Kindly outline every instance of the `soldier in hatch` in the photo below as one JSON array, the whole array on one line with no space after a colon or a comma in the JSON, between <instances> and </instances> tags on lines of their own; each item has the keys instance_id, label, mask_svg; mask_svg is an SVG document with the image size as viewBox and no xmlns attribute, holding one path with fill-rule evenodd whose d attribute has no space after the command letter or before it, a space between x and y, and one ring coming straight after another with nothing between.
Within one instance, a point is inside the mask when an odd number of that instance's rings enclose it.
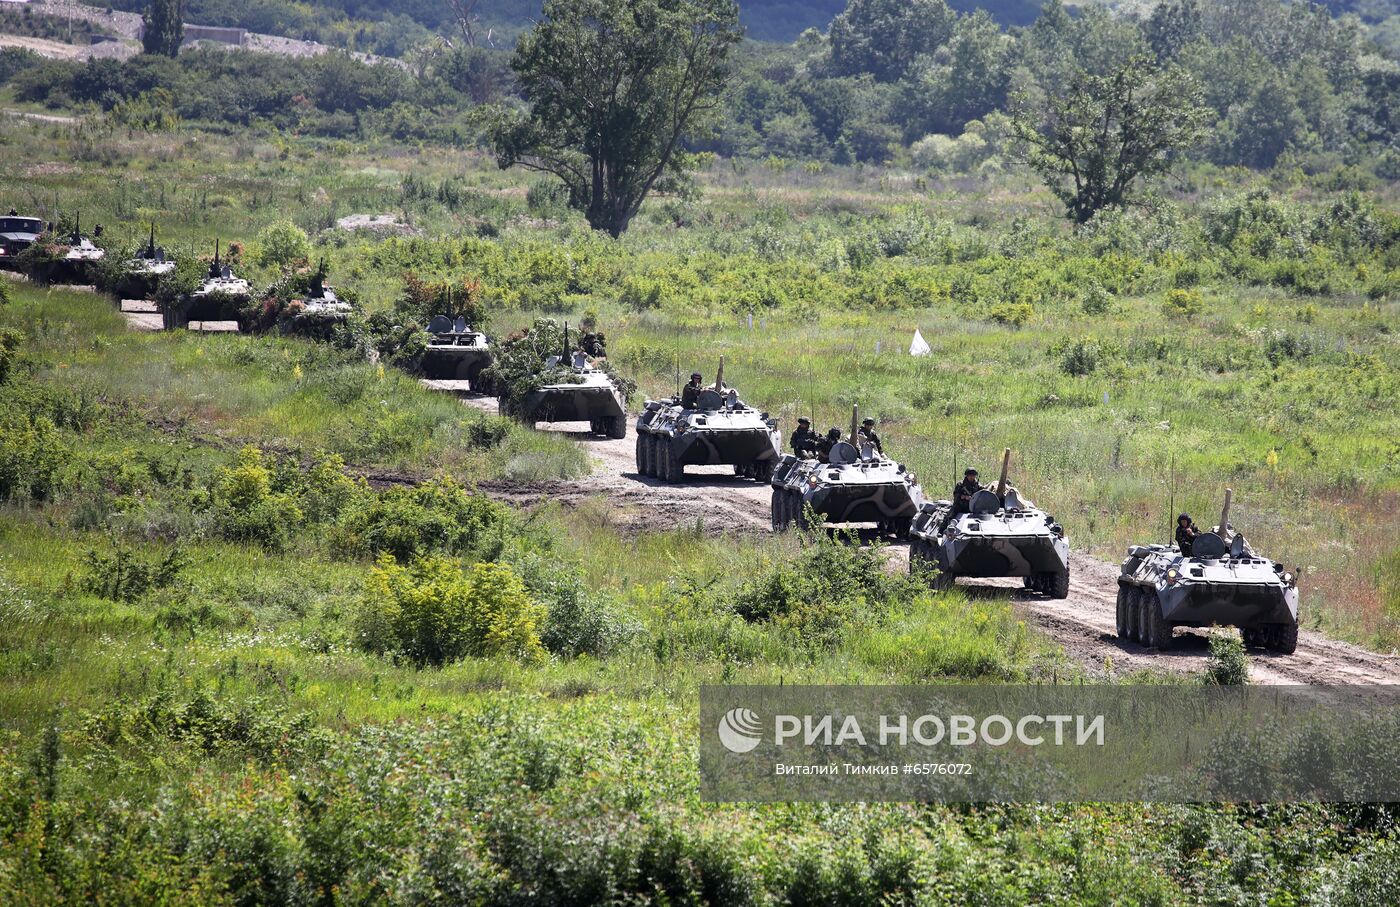
<instances>
[{"instance_id":1,"label":"soldier in hatch","mask_svg":"<svg viewBox=\"0 0 1400 907\"><path fill-rule=\"evenodd\" d=\"M1195 539L1200 533L1188 513L1183 513L1178 516L1175 538L1182 557L1191 557Z\"/></svg>"},{"instance_id":2,"label":"soldier in hatch","mask_svg":"<svg viewBox=\"0 0 1400 907\"><path fill-rule=\"evenodd\" d=\"M682 389L681 401L682 407L687 410L696 409L698 405L698 399L702 390L701 383L704 377L698 372L692 372L689 383Z\"/></svg>"},{"instance_id":3,"label":"soldier in hatch","mask_svg":"<svg viewBox=\"0 0 1400 907\"><path fill-rule=\"evenodd\" d=\"M830 454L834 446L841 441L841 430L837 427L831 427L825 437L819 439L817 443L817 455L820 461L824 463L830 463Z\"/></svg>"},{"instance_id":4,"label":"soldier in hatch","mask_svg":"<svg viewBox=\"0 0 1400 907\"><path fill-rule=\"evenodd\" d=\"M863 422L862 427L859 431L857 441L862 444L867 443L871 445L877 453L883 456L883 451L881 441L875 430L875 420L872 418L866 418Z\"/></svg>"},{"instance_id":5,"label":"soldier in hatch","mask_svg":"<svg viewBox=\"0 0 1400 907\"><path fill-rule=\"evenodd\" d=\"M797 427L793 432L790 438L790 444L794 455L800 459L814 458L817 454L819 437L811 428L810 419L801 416L797 421Z\"/></svg>"},{"instance_id":6,"label":"soldier in hatch","mask_svg":"<svg viewBox=\"0 0 1400 907\"><path fill-rule=\"evenodd\" d=\"M969 467L965 472L963 480L954 486L953 495L954 506L953 513L970 513L970 502L973 495L984 488L978 478L978 470Z\"/></svg>"}]
</instances>

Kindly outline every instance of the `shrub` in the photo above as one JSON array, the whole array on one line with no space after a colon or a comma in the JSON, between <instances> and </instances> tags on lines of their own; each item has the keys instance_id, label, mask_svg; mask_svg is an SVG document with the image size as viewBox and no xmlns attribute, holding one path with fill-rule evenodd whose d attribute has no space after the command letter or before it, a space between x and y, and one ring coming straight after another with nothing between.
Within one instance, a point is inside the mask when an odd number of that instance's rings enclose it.
<instances>
[{"instance_id":1,"label":"shrub","mask_svg":"<svg viewBox=\"0 0 1400 907\"><path fill-rule=\"evenodd\" d=\"M44 415L32 415L20 408L0 405L0 502L26 497L41 501L48 499L55 489L60 472L71 458L71 452L61 439L52 421Z\"/></svg>"},{"instance_id":2,"label":"shrub","mask_svg":"<svg viewBox=\"0 0 1400 907\"><path fill-rule=\"evenodd\" d=\"M355 626L357 642L364 649L378 654L397 653L420 665L440 665L468 657L505 657L532 662L545 654L536 629L544 612L530 597L522 582L509 565L484 561L464 570L454 561L439 557L424 558L407 567L398 566L390 556L383 555L370 575Z\"/></svg>"},{"instance_id":3,"label":"shrub","mask_svg":"<svg viewBox=\"0 0 1400 907\"><path fill-rule=\"evenodd\" d=\"M605 657L615 652L641 632L641 625L617 610L606 597L589 592L577 572L538 555L531 554L515 560L514 566L523 579L528 593L546 608L547 613L541 625L540 639L545 649L557 656L571 658L581 655Z\"/></svg>"},{"instance_id":4,"label":"shrub","mask_svg":"<svg viewBox=\"0 0 1400 907\"><path fill-rule=\"evenodd\" d=\"M389 554L403 563L427 553L468 555L488 561L500 555L512 523L508 509L485 498L471 495L459 484L447 478L412 487L393 487L371 498L365 498L348 510L336 531L338 548L349 554Z\"/></svg>"},{"instance_id":5,"label":"shrub","mask_svg":"<svg viewBox=\"0 0 1400 907\"><path fill-rule=\"evenodd\" d=\"M1112 293L1099 284L1095 283L1088 286L1080 296L1080 306L1085 313L1091 315L1101 315L1109 313L1114 308L1115 298Z\"/></svg>"},{"instance_id":6,"label":"shrub","mask_svg":"<svg viewBox=\"0 0 1400 907\"><path fill-rule=\"evenodd\" d=\"M169 587L175 583L189 562L180 547L171 547L161 556L149 560L139 557L133 549L115 536L111 536L106 550L95 548L89 550L84 559L89 571L82 581L82 589L110 601L132 602L142 598L152 591Z\"/></svg>"},{"instance_id":7,"label":"shrub","mask_svg":"<svg viewBox=\"0 0 1400 907\"><path fill-rule=\"evenodd\" d=\"M241 450L236 465L218 469L210 496L215 526L222 536L231 540L255 543L278 551L287 545L293 532L304 521L304 514L291 494L272 491L272 474L260 449L249 445Z\"/></svg>"},{"instance_id":8,"label":"shrub","mask_svg":"<svg viewBox=\"0 0 1400 907\"><path fill-rule=\"evenodd\" d=\"M1027 323L1035 314L1034 307L1028 302L1004 302L993 306L988 312L988 317L995 322L1015 327L1020 327Z\"/></svg>"},{"instance_id":9,"label":"shrub","mask_svg":"<svg viewBox=\"0 0 1400 907\"><path fill-rule=\"evenodd\" d=\"M1210 637L1208 661L1206 671L1202 678L1203 683L1210 685L1240 685L1247 684L1249 680L1249 660L1242 641L1236 634L1229 632L1213 632Z\"/></svg>"},{"instance_id":10,"label":"shrub","mask_svg":"<svg viewBox=\"0 0 1400 907\"><path fill-rule=\"evenodd\" d=\"M265 267L284 268L307 263L311 252L311 247L307 233L291 221L283 220L272 223L258 233L258 263Z\"/></svg>"},{"instance_id":11,"label":"shrub","mask_svg":"<svg viewBox=\"0 0 1400 907\"><path fill-rule=\"evenodd\" d=\"M1062 344L1059 352L1061 372L1074 377L1082 377L1093 373L1098 367L1102 354L1100 344L1092 338L1081 338Z\"/></svg>"},{"instance_id":12,"label":"shrub","mask_svg":"<svg viewBox=\"0 0 1400 907\"><path fill-rule=\"evenodd\" d=\"M18 360L18 351L22 338L20 333L11 329L0 329L0 383L4 383L8 378ZM4 283L0 281L0 291L4 290ZM6 301L0 298L0 303Z\"/></svg>"},{"instance_id":13,"label":"shrub","mask_svg":"<svg viewBox=\"0 0 1400 907\"><path fill-rule=\"evenodd\" d=\"M1204 307L1201 294L1195 290L1185 289L1172 289L1166 293L1162 306L1164 315L1170 318L1184 318L1189 319L1201 313Z\"/></svg>"}]
</instances>

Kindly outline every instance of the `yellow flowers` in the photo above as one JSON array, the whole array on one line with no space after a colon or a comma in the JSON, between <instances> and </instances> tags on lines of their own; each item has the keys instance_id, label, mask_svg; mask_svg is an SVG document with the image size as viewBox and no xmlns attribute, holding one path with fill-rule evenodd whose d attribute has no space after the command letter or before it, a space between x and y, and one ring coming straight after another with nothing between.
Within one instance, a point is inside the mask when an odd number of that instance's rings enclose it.
<instances>
[{"instance_id":1,"label":"yellow flowers","mask_svg":"<svg viewBox=\"0 0 1400 907\"><path fill-rule=\"evenodd\" d=\"M296 364L292 370L292 374L295 381L300 382L303 377L303 371L300 364Z\"/></svg>"},{"instance_id":2,"label":"yellow flowers","mask_svg":"<svg viewBox=\"0 0 1400 907\"><path fill-rule=\"evenodd\" d=\"M1270 470L1277 470L1279 459L1278 454L1276 450L1271 449L1267 455L1265 460L1266 464Z\"/></svg>"},{"instance_id":3,"label":"yellow flowers","mask_svg":"<svg viewBox=\"0 0 1400 907\"><path fill-rule=\"evenodd\" d=\"M376 370L377 379L381 381L385 379L386 376L384 367L382 363L379 363Z\"/></svg>"}]
</instances>

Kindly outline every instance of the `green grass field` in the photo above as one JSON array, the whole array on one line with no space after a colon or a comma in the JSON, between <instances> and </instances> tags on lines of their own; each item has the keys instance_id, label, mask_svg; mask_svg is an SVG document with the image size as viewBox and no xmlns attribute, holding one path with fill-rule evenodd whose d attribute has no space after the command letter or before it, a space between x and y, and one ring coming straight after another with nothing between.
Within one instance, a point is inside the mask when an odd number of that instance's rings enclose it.
<instances>
[{"instance_id":1,"label":"green grass field","mask_svg":"<svg viewBox=\"0 0 1400 907\"><path fill-rule=\"evenodd\" d=\"M935 595L884 573L870 553L785 538L616 530L603 502L520 515L435 484L437 498L382 479L570 480L588 467L573 444L478 414L332 346L285 338L133 334L97 295L12 283L0 324L19 336L0 410L0 808L0 901L30 903L1375 904L1395 898L1394 810L1343 805L712 805L699 800L696 757L696 690L701 683L1082 682L1082 672L997 596ZM656 199L619 244L597 239L481 155L191 132L160 136L0 122L2 206L60 203L132 242L154 218L171 246L247 240L248 276L259 229L287 216L312 233L337 282L373 311L390 310L405 271L476 278L498 335L545 313L573 319L597 311L615 363L653 396L671 389L676 368L711 372L723 354L727 379L790 426L798 412L843 426L854 403L881 420L886 446L938 491L967 463L990 471L1003 446L1014 448L1020 487L1064 522L1076 547L1115 559L1128 542L1164 537L1171 505L1209 523L1225 486L1236 489L1235 523L1271 556L1305 566L1303 624L1386 650L1400 637L1395 503L1400 473L1393 200L1279 182L1265 200L1243 201L1227 174L1197 173L1168 188L1169 201L1087 235L1071 235L1048 198L1022 178L932 185L898 172L715 163L700 203ZM480 560L506 566L529 600L504 589L497 629L540 637L543 657L469 655L438 665L376 646L394 615L375 594L376 554L406 549L463 574ZM384 240L320 231L347 213L394 213L424 234ZM903 355L916 325L934 348L926 360ZM159 564L178 549L181 567L162 577Z\"/></svg>"}]
</instances>

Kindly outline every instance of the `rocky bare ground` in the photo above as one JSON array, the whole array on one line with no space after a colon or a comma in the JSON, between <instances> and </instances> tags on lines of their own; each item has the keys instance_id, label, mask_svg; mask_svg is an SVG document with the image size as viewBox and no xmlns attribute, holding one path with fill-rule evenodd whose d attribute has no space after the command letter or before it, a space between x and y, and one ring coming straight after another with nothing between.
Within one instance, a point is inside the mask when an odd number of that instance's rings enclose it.
<instances>
[{"instance_id":1,"label":"rocky bare ground","mask_svg":"<svg viewBox=\"0 0 1400 907\"><path fill-rule=\"evenodd\" d=\"M634 437L612 441L587 434L582 425L537 423L537 428L571 435L593 455L594 473L578 482L521 483L501 482L482 487L484 492L514 504L528 506L550 500L570 508L590 499L604 499L611 505L615 523L636 531L694 526L715 534L770 531L769 486L734 477L728 467L688 468L686 482L671 484L635 473ZM1115 627L1118 566L1088 554L1072 554L1070 594L1067 600L1052 600L1024 591L1019 580L959 580L971 594L1009 595L1023 619L1059 643L1069 655L1094 675L1123 674L1146 669L1191 674L1204 671L1208 655L1207 630L1179 629L1172 649L1163 653L1117 637ZM1251 651L1251 678L1260 684L1349 685L1400 683L1400 657L1376 653L1305 630L1293 655ZM902 570L908 561L907 546L891 545L889 550L891 565ZM464 404L495 413L495 398L465 395Z\"/></svg>"}]
</instances>

